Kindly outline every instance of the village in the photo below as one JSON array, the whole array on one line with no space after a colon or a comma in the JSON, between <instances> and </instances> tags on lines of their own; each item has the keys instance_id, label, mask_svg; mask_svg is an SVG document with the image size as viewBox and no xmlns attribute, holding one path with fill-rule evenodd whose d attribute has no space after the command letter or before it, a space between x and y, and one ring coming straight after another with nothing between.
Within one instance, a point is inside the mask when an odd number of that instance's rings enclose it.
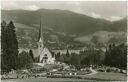
<instances>
[{"instance_id":1,"label":"village","mask_svg":"<svg viewBox=\"0 0 128 82\"><path fill-rule=\"evenodd\" d=\"M101 63L102 60L99 59L100 57L96 55L98 57L98 61L97 58L91 59L89 61L85 61L89 59L87 59L84 61L82 61L88 63L86 64L80 62L83 62L79 60L82 58L84 58L84 54L89 52L89 49L83 49L83 48L80 50L72 50L68 49L62 50L49 50L49 47L48 49L46 45L45 47L42 29L42 24L40 24L39 35L37 36L39 36L37 44L38 44L38 49L34 50L24 49L19 49L19 53L23 53L22 54L27 52L30 53L29 51L31 51L32 55L32 60L35 62L30 63L31 65L31 67L26 67L22 69L16 70L12 69L9 73L3 72L2 71L1 79L17 79L34 78L67 78L84 79L88 79L105 80L117 80L118 79L113 76L115 78L106 78L96 77L94 76L93 78L93 75L105 73L111 74L115 74L115 75L119 73L124 74L128 73L126 71L126 70L115 67L106 66ZM105 52L104 50L100 49L93 48L93 51L98 52L100 51L101 54ZM122 80L123 75L121 78L118 78L120 80ZM79 58L79 54L80 56L81 54L80 59L76 59ZM82 53L83 55L83 56L81 55ZM30 59L25 59L28 60ZM63 57L65 58L62 58ZM84 65L81 65L82 64ZM123 79L124 81L124 78Z\"/></svg>"},{"instance_id":2,"label":"village","mask_svg":"<svg viewBox=\"0 0 128 82\"><path fill-rule=\"evenodd\" d=\"M128 44L127 43L127 1L80 1L67 1L61 0L63 1L55 0L57 1L35 0L1 0L1 20L0 43L1 41L0 50L0 69L1 75L0 73L1 82L91 82L104 82L108 81L113 82L113 81L118 82L126 82L127 80L127 48Z\"/></svg>"}]
</instances>

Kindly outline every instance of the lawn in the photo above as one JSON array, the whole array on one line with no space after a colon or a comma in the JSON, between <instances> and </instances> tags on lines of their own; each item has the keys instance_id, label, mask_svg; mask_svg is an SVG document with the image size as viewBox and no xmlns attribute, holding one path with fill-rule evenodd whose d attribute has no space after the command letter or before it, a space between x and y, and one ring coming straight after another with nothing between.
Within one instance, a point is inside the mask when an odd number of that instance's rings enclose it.
<instances>
[{"instance_id":1,"label":"lawn","mask_svg":"<svg viewBox=\"0 0 128 82\"><path fill-rule=\"evenodd\" d=\"M95 81L99 82L108 81L124 81L122 82L127 81L127 77L126 74L116 73L111 73L99 72L99 73L92 75L87 75L81 76L84 78L82 79L68 78L36 78L22 79L15 79L3 80L0 82L90 82Z\"/></svg>"},{"instance_id":2,"label":"lawn","mask_svg":"<svg viewBox=\"0 0 128 82\"><path fill-rule=\"evenodd\" d=\"M3 82L87 82L91 81L92 82L91 80L77 79L74 79L70 78L72 79L68 78L31 78L27 79L16 79L4 80L0 81Z\"/></svg>"},{"instance_id":3,"label":"lawn","mask_svg":"<svg viewBox=\"0 0 128 82\"><path fill-rule=\"evenodd\" d=\"M85 75L84 78L92 79L101 80L108 80L121 81L126 81L127 79L127 75L126 74L116 73L102 72L98 72L97 74L91 75Z\"/></svg>"}]
</instances>

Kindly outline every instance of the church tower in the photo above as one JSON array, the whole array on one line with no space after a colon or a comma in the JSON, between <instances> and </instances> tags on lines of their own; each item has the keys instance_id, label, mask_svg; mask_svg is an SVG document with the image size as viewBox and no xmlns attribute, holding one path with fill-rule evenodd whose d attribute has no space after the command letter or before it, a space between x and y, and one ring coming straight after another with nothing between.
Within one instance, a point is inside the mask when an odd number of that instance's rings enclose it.
<instances>
[{"instance_id":1,"label":"church tower","mask_svg":"<svg viewBox=\"0 0 128 82\"><path fill-rule=\"evenodd\" d=\"M45 64L53 64L55 60L55 58L53 58L51 53L49 49L44 45L44 40L42 32L42 28L41 19L40 20L40 27L39 31L38 44L38 52L39 58L39 62Z\"/></svg>"},{"instance_id":2,"label":"church tower","mask_svg":"<svg viewBox=\"0 0 128 82\"><path fill-rule=\"evenodd\" d=\"M43 51L44 45L42 34L42 29L41 18L40 19L40 26L39 31L38 44L38 54L41 54L42 49Z\"/></svg>"}]
</instances>

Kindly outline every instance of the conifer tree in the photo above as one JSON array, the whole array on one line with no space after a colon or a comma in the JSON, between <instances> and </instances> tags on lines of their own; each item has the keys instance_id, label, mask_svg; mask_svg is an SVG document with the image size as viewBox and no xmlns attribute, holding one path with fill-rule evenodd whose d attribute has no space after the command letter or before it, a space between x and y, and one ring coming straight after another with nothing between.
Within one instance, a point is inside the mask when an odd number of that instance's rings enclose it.
<instances>
[{"instance_id":1,"label":"conifer tree","mask_svg":"<svg viewBox=\"0 0 128 82\"><path fill-rule=\"evenodd\" d=\"M1 37L2 37L1 43L3 44L1 45L2 51L2 61L4 64L3 68L2 66L3 70L11 71L9 70L13 69L17 69L17 65L18 61L17 63L18 53L18 43L15 32L15 27L12 21L10 21L9 24L7 24L4 22L3 21L1 25L2 29L1 31L2 31Z\"/></svg>"},{"instance_id":2,"label":"conifer tree","mask_svg":"<svg viewBox=\"0 0 128 82\"><path fill-rule=\"evenodd\" d=\"M4 70L8 68L6 62L8 61L5 61L6 59L7 54L6 49L7 49L7 45L6 42L7 44L6 39L6 30L5 32L6 28L6 24L7 25L5 21L4 20L1 24L1 67L2 71L6 71Z\"/></svg>"},{"instance_id":3,"label":"conifer tree","mask_svg":"<svg viewBox=\"0 0 128 82\"><path fill-rule=\"evenodd\" d=\"M69 51L67 48L66 57L69 57L70 56Z\"/></svg>"},{"instance_id":4,"label":"conifer tree","mask_svg":"<svg viewBox=\"0 0 128 82\"><path fill-rule=\"evenodd\" d=\"M106 51L105 58L105 65L117 67L125 69L127 68L127 46L126 46L123 44L121 44L117 46L116 47L114 43L113 45L109 45L109 49Z\"/></svg>"},{"instance_id":5,"label":"conifer tree","mask_svg":"<svg viewBox=\"0 0 128 82\"><path fill-rule=\"evenodd\" d=\"M34 61L34 55L32 50L31 51L30 49L29 54L32 59L34 63L35 59Z\"/></svg>"}]
</instances>

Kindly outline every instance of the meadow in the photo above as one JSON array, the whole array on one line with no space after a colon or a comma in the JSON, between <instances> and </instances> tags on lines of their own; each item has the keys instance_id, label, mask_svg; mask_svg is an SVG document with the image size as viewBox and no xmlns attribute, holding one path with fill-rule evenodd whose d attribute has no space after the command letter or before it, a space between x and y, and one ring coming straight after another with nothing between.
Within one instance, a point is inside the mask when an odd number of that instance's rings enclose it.
<instances>
[{"instance_id":1,"label":"meadow","mask_svg":"<svg viewBox=\"0 0 128 82\"><path fill-rule=\"evenodd\" d=\"M126 74L116 73L111 73L99 72L99 73L92 75L87 75L83 76L82 75L83 79L67 78L44 78L46 77L36 78L22 79L13 79L3 80L0 82L87 82L92 81L90 82L95 81L99 82L108 81L123 81L123 82L127 81L127 75Z\"/></svg>"}]
</instances>

